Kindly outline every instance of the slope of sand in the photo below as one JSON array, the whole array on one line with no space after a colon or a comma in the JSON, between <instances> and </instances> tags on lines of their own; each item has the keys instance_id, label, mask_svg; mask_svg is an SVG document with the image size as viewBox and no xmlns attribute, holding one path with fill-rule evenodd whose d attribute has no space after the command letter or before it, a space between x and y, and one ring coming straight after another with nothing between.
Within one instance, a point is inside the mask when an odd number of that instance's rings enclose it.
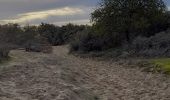
<instances>
[{"instance_id":1,"label":"slope of sand","mask_svg":"<svg viewBox=\"0 0 170 100\"><path fill-rule=\"evenodd\" d=\"M94 60L90 58L81 58L70 55L68 55L68 50L66 46L53 47L53 54L34 53L30 52L30 53L20 50L15 50L10 53L12 60L7 64L1 65L0 76L0 100L170 100L170 77L166 77L162 75L142 72L137 68L128 68L118 65L112 61Z\"/></svg>"}]
</instances>

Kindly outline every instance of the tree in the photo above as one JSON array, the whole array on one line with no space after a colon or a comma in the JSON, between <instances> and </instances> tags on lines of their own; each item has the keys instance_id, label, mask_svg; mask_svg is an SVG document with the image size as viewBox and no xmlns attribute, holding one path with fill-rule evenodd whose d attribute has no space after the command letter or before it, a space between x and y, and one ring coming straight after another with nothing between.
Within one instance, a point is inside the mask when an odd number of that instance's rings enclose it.
<instances>
[{"instance_id":1,"label":"tree","mask_svg":"<svg viewBox=\"0 0 170 100\"><path fill-rule=\"evenodd\" d=\"M122 40L124 40L130 43L133 38L139 35L150 36L160 31L165 30L168 26L166 23L167 19L165 14L166 10L166 7L163 1L161 0L102 0L99 7L92 13L92 20L94 28L100 33L104 35L111 36L119 42L121 43Z\"/></svg>"},{"instance_id":2,"label":"tree","mask_svg":"<svg viewBox=\"0 0 170 100\"><path fill-rule=\"evenodd\" d=\"M38 33L39 31L40 35L48 39L49 43L51 43L52 45L56 45L59 43L56 41L57 35L59 32L59 27L52 24L50 24L42 23L38 28Z\"/></svg>"},{"instance_id":3,"label":"tree","mask_svg":"<svg viewBox=\"0 0 170 100\"><path fill-rule=\"evenodd\" d=\"M51 44L54 45L61 45L66 43L70 41L69 40L73 38L73 36L79 31L81 31L86 27L83 25L80 26L76 25L70 23L61 27L53 25L54 24L48 24L42 23L38 28L38 30L41 36L46 37Z\"/></svg>"},{"instance_id":4,"label":"tree","mask_svg":"<svg viewBox=\"0 0 170 100\"><path fill-rule=\"evenodd\" d=\"M20 25L16 24L8 24L4 25L0 25L0 37L1 35L0 40L1 42L10 43L11 43L15 44L19 38L19 37L22 32Z\"/></svg>"},{"instance_id":5,"label":"tree","mask_svg":"<svg viewBox=\"0 0 170 100\"><path fill-rule=\"evenodd\" d=\"M83 31L84 30L86 26L84 25L76 25L69 23L68 24L61 27L61 32L63 33L65 42L69 42L70 40L74 38L75 34L80 31Z\"/></svg>"}]
</instances>

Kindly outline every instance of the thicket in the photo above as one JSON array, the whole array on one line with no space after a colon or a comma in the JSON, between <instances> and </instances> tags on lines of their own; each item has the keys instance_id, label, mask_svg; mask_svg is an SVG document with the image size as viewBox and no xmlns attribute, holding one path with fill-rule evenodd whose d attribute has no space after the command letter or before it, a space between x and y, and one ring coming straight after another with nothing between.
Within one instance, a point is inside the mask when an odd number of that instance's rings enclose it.
<instances>
[{"instance_id":1,"label":"thicket","mask_svg":"<svg viewBox=\"0 0 170 100\"><path fill-rule=\"evenodd\" d=\"M138 56L156 57L159 56L166 57L164 56L170 57L170 32L168 31L164 31L166 32L162 32L155 35L147 38L148 37L141 37L141 36L136 38L133 42L132 45L132 50L134 50L134 54Z\"/></svg>"},{"instance_id":2,"label":"thicket","mask_svg":"<svg viewBox=\"0 0 170 100\"><path fill-rule=\"evenodd\" d=\"M70 45L70 50L71 52L74 51L86 52L93 51L99 51L103 50L104 46L103 48L104 44L103 45L104 41L103 42L102 38L99 37L94 34L91 28L92 27L88 27L82 31L77 32L74 36L74 37L70 43L71 47Z\"/></svg>"},{"instance_id":3,"label":"thicket","mask_svg":"<svg viewBox=\"0 0 170 100\"><path fill-rule=\"evenodd\" d=\"M111 50L109 49L117 50L117 48L123 52L127 52L130 54L148 56L169 56L170 52L170 45L169 47L170 41L170 32L165 30L170 29L170 14L168 11L166 6L162 0L102 0L98 7L96 9L91 15L92 26L68 24L63 26L58 26L51 24L43 23L37 26L31 26L29 25L25 26L21 26L17 24L12 24L0 25L0 56L8 55L10 49L19 48L25 48L27 51L46 52L52 51L50 50L51 45L56 46L70 43L71 51L86 52ZM7 46L3 44L10 44L10 47L5 47ZM6 50L3 48L7 48Z\"/></svg>"},{"instance_id":4,"label":"thicket","mask_svg":"<svg viewBox=\"0 0 170 100\"><path fill-rule=\"evenodd\" d=\"M60 27L52 24L43 23L37 26L32 26L28 25L24 26L20 26L19 24L12 24L0 25L0 59L8 57L8 54L11 49L24 48L25 48L26 51L43 52L48 53L52 51L52 47L50 46L62 45L67 43L71 40L72 40L75 34L79 31L85 30L84 29L88 26L82 25L78 25L68 24Z\"/></svg>"},{"instance_id":5,"label":"thicket","mask_svg":"<svg viewBox=\"0 0 170 100\"><path fill-rule=\"evenodd\" d=\"M84 25L75 25L70 23L66 25L59 27L60 26L56 26L52 24L48 24L42 23L42 24L38 26L38 33L40 33L40 35L46 38L47 38L49 43L55 46L58 45L62 45L67 43L71 41L69 40L72 40L75 34L80 31L84 30L86 26Z\"/></svg>"},{"instance_id":6,"label":"thicket","mask_svg":"<svg viewBox=\"0 0 170 100\"><path fill-rule=\"evenodd\" d=\"M8 55L11 48L8 46L6 45L8 44L4 44L2 45L1 43L0 48L0 61L9 57Z\"/></svg>"},{"instance_id":7,"label":"thicket","mask_svg":"<svg viewBox=\"0 0 170 100\"><path fill-rule=\"evenodd\" d=\"M114 50L117 48L122 48L123 53L125 49L129 54L144 56L169 56L170 50L169 51L170 32L165 30L167 30L170 28L170 15L165 4L162 0L102 0L97 8L91 15L91 19L93 24L92 27L85 30L80 33L78 33L77 37L71 43L71 51L81 51L85 52L96 51L104 51L109 49L113 49Z\"/></svg>"}]
</instances>

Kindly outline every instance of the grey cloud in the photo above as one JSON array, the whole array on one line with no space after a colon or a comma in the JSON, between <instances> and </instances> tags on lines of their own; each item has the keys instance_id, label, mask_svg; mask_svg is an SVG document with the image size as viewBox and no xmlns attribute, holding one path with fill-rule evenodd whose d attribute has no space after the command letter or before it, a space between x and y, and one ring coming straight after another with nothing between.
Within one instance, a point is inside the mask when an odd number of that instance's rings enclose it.
<instances>
[{"instance_id":1,"label":"grey cloud","mask_svg":"<svg viewBox=\"0 0 170 100\"><path fill-rule=\"evenodd\" d=\"M78 14L78 13L74 15L67 15L67 20L70 21L75 21L76 23L76 20L85 20L89 19L90 15L93 9L91 8L96 6L96 4L97 0L0 0L0 10L1 14L0 16L0 20L10 20L15 19L17 20L18 15L20 15L32 12L46 11L48 10L67 7L74 8L80 8L86 13ZM66 21L66 17L64 14L63 17L57 16L50 16L49 14L49 16L43 19L37 19L31 20L28 22L33 23L47 22L51 23L52 22L64 22Z\"/></svg>"}]
</instances>

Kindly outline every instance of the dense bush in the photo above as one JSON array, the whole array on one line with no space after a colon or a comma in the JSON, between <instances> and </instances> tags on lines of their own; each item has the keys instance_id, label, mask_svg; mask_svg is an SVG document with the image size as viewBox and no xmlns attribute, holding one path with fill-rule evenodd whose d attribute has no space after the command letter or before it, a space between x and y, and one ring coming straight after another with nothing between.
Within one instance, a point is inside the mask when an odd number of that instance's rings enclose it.
<instances>
[{"instance_id":1,"label":"dense bush","mask_svg":"<svg viewBox=\"0 0 170 100\"><path fill-rule=\"evenodd\" d=\"M87 26L81 25L80 26L78 25L68 24L61 27L53 25L54 24L48 24L42 23L42 24L38 26L38 34L39 32L41 36L42 34L42 36L47 38L49 43L55 46L60 45L62 45L69 42L74 36L77 32L82 30Z\"/></svg>"},{"instance_id":2,"label":"dense bush","mask_svg":"<svg viewBox=\"0 0 170 100\"><path fill-rule=\"evenodd\" d=\"M0 36L0 41L4 43L11 43L15 44L20 40L18 39L22 39L18 37L21 35L22 35L22 31L21 27L17 24L7 24L5 25L0 25L0 34L1 38Z\"/></svg>"},{"instance_id":3,"label":"dense bush","mask_svg":"<svg viewBox=\"0 0 170 100\"><path fill-rule=\"evenodd\" d=\"M27 52L37 52L50 53L52 52L52 48L51 45L43 44L38 43L34 42L31 43L31 42L27 44L25 48Z\"/></svg>"},{"instance_id":4,"label":"dense bush","mask_svg":"<svg viewBox=\"0 0 170 100\"><path fill-rule=\"evenodd\" d=\"M159 33L155 35L148 38L144 37L138 37L133 41L132 46L132 47L135 52L135 54L142 56L147 56L151 57L156 56L166 56L170 57L170 33L168 32L162 32L160 33Z\"/></svg>"},{"instance_id":5,"label":"dense bush","mask_svg":"<svg viewBox=\"0 0 170 100\"><path fill-rule=\"evenodd\" d=\"M3 59L5 59L9 57L9 53L12 48L10 47L6 44L0 44L0 61Z\"/></svg>"},{"instance_id":6,"label":"dense bush","mask_svg":"<svg viewBox=\"0 0 170 100\"><path fill-rule=\"evenodd\" d=\"M74 41L71 42L71 51L83 51L87 52L92 51L100 51L115 50L119 47L121 55L129 55L133 54L141 56L151 56L149 57L158 56L170 56L170 33L168 32L163 32L161 31L166 31L170 26L170 15L166 8L166 6L163 1L164 0L102 0L100 4L96 10L92 13L92 21L93 23L92 28L84 30L84 31L78 33L74 40Z\"/></svg>"},{"instance_id":7,"label":"dense bush","mask_svg":"<svg viewBox=\"0 0 170 100\"><path fill-rule=\"evenodd\" d=\"M88 29L86 29L82 31L77 33L75 37L71 43L70 42L71 50L72 51L81 51L85 52L92 51L101 51L103 48L103 43L104 43L102 39L102 38L99 37L94 34L92 30Z\"/></svg>"},{"instance_id":8,"label":"dense bush","mask_svg":"<svg viewBox=\"0 0 170 100\"><path fill-rule=\"evenodd\" d=\"M30 51L34 52L38 52L51 53L52 51L52 46L51 46L46 38L41 36L34 36L32 39L28 40L27 41L24 45L24 46L26 50L26 51L30 52Z\"/></svg>"},{"instance_id":9,"label":"dense bush","mask_svg":"<svg viewBox=\"0 0 170 100\"><path fill-rule=\"evenodd\" d=\"M100 34L106 34L107 38L111 38L112 41L108 41L107 44L112 43L112 46L108 45L110 47L117 47L121 44L125 42L131 43L135 37L140 36L145 36L149 37L155 34L156 33L166 30L169 26L167 11L166 7L163 1L164 0L101 0L101 2L97 9L92 13L92 20L94 29Z\"/></svg>"},{"instance_id":10,"label":"dense bush","mask_svg":"<svg viewBox=\"0 0 170 100\"><path fill-rule=\"evenodd\" d=\"M106 50L116 47L123 45L121 44L123 43L117 41L123 41L122 37L120 36L116 38L115 39L115 35L119 35L117 34L100 34L95 31L94 31L93 27L85 27L87 28L82 31L77 32L77 33L72 40L70 44L72 45L70 45L71 47L71 51L85 51L83 52L98 51Z\"/></svg>"}]
</instances>

